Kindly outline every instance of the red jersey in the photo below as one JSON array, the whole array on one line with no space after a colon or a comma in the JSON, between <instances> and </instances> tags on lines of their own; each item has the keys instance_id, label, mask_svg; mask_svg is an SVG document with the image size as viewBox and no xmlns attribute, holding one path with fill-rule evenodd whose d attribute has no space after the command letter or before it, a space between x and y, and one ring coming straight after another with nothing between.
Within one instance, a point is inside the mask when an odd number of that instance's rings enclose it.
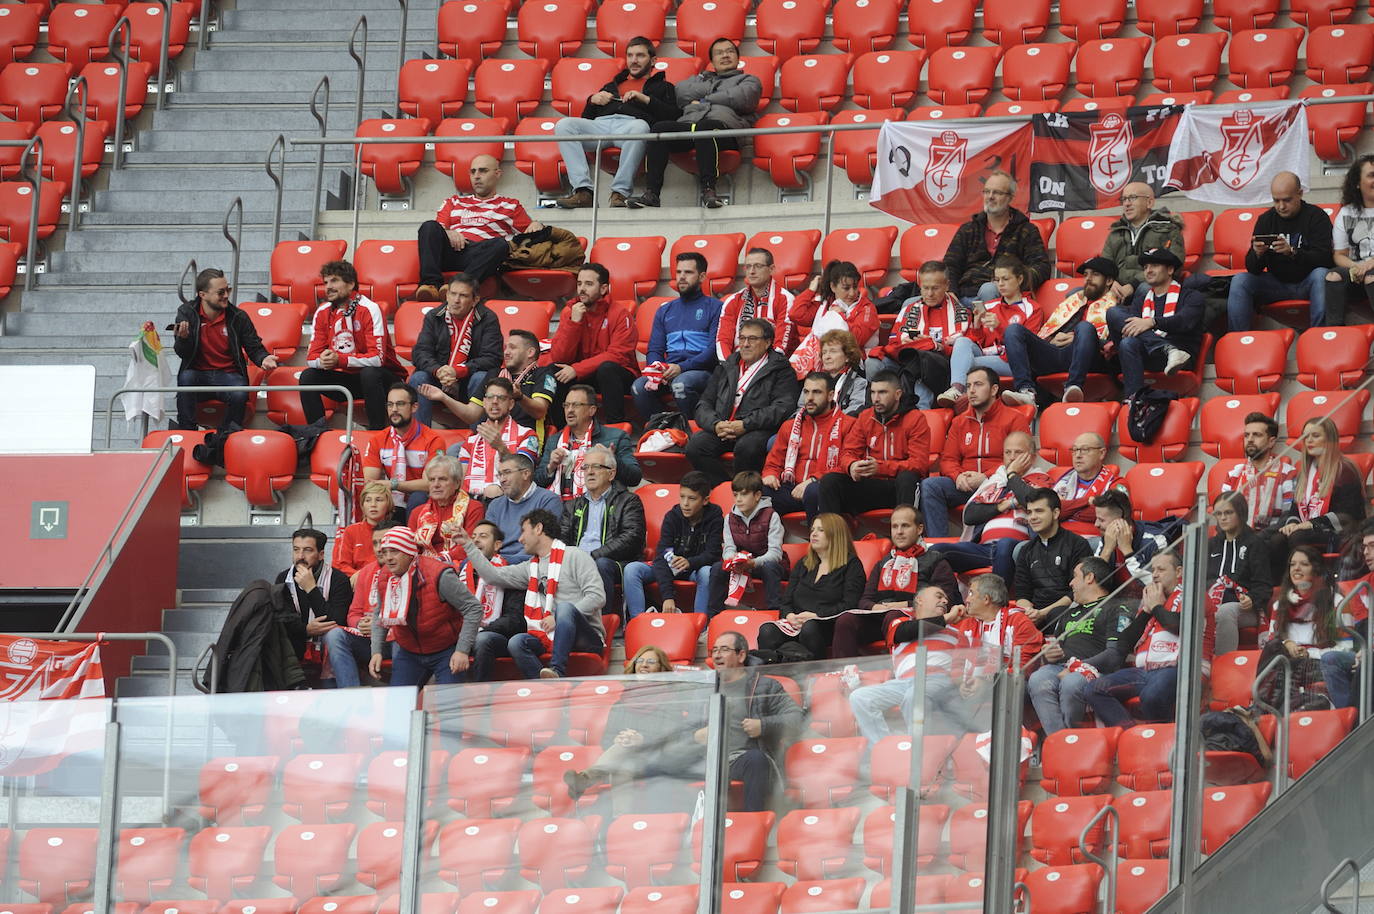
<instances>
[{"instance_id":1,"label":"red jersey","mask_svg":"<svg viewBox=\"0 0 1374 914\"><path fill-rule=\"evenodd\" d=\"M193 367L200 370L233 371L236 367L229 346L226 311L222 311L213 319L207 319L202 309L201 315L199 347Z\"/></svg>"},{"instance_id":2,"label":"red jersey","mask_svg":"<svg viewBox=\"0 0 1374 914\"><path fill-rule=\"evenodd\" d=\"M448 198L436 211L436 221L447 230L457 229L469 241L481 241L495 239L506 239L526 229L531 221L521 203L513 197L495 195L484 198L469 194L459 194Z\"/></svg>"},{"instance_id":3,"label":"red jersey","mask_svg":"<svg viewBox=\"0 0 1374 914\"><path fill-rule=\"evenodd\" d=\"M402 377L405 373L395 354L384 315L377 304L361 294L355 294L347 304L337 307L329 303L322 304L316 311L312 321L312 336L307 358L308 367L320 369L319 358L323 350L330 349L338 354L339 360L335 370L357 372L366 367L383 367Z\"/></svg>"}]
</instances>

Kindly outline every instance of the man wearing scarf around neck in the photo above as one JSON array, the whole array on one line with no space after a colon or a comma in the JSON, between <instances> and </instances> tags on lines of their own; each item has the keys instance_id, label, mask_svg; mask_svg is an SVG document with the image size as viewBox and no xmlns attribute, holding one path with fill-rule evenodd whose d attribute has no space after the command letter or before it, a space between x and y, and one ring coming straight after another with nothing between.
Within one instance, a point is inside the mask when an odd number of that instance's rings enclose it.
<instances>
[{"instance_id":1,"label":"man wearing scarf around neck","mask_svg":"<svg viewBox=\"0 0 1374 914\"><path fill-rule=\"evenodd\" d=\"M538 485L546 487L567 501L584 494L585 488L584 462L588 451L594 444L610 447L616 457L617 476L628 488L638 485L642 479L642 470L635 456L634 445L624 431L596 422L597 402L595 389L588 385L576 384L567 390L562 406L568 421L563 429L547 439L533 479Z\"/></svg>"},{"instance_id":2,"label":"man wearing scarf around neck","mask_svg":"<svg viewBox=\"0 0 1374 914\"><path fill-rule=\"evenodd\" d=\"M346 623L353 592L347 575L325 562L326 535L317 529L303 528L292 533L292 567L278 574L274 583L285 586L287 596L304 623L307 639L320 639L333 629ZM297 644L297 655L303 658L306 644Z\"/></svg>"},{"instance_id":3,"label":"man wearing scarf around neck","mask_svg":"<svg viewBox=\"0 0 1374 914\"><path fill-rule=\"evenodd\" d=\"M773 255L766 247L752 247L746 253L743 264L744 288L729 295L724 299L716 340L716 354L719 361L724 362L735 350L741 321L755 318L764 320L776 328L773 346L784 355L788 355L799 340L796 327L792 324L789 313L794 301L793 295L774 279L775 268Z\"/></svg>"},{"instance_id":4,"label":"man wearing scarf around neck","mask_svg":"<svg viewBox=\"0 0 1374 914\"><path fill-rule=\"evenodd\" d=\"M512 414L515 397L513 385L507 379L496 377L487 382L482 395L484 414L480 423L475 424L468 439L451 447L448 453L462 460L466 468L465 489L472 497L480 499L485 503L501 495L498 472L499 461L513 454L522 454L532 461L538 457L539 445L534 431L517 423Z\"/></svg>"},{"instance_id":5,"label":"man wearing scarf around neck","mask_svg":"<svg viewBox=\"0 0 1374 914\"><path fill-rule=\"evenodd\" d=\"M501 329L497 316L478 300L478 280L464 273L458 273L444 288L445 306L431 309L424 317L410 358L415 370L410 379L411 385L418 389L423 385L433 385L462 404L482 391L484 378L502 366L504 348ZM420 403L419 420L430 425L435 398L426 397Z\"/></svg>"},{"instance_id":6,"label":"man wearing scarf around neck","mask_svg":"<svg viewBox=\"0 0 1374 914\"><path fill-rule=\"evenodd\" d=\"M803 407L781 429L765 463L763 473L765 492L778 512L784 515L804 510L808 523L818 514L819 480L822 475L840 470L840 456L854 420L840 410L833 401L834 379L824 371L813 371L806 376L803 386Z\"/></svg>"},{"instance_id":7,"label":"man wearing scarf around neck","mask_svg":"<svg viewBox=\"0 0 1374 914\"><path fill-rule=\"evenodd\" d=\"M1120 467L1104 463L1107 452L1106 442L1096 433L1086 432L1076 437L1071 447L1072 468L1061 475L1049 486L1059 495L1061 502L1060 526L1082 536L1091 537L1099 535L1095 526L1096 514L1093 499L1109 490L1120 478ZM1020 474L1008 477L1008 485L1022 505L1038 484L1026 481Z\"/></svg>"},{"instance_id":8,"label":"man wearing scarf around neck","mask_svg":"<svg viewBox=\"0 0 1374 914\"><path fill-rule=\"evenodd\" d=\"M1201 292L1193 288L1183 288L1176 278L1184 266L1176 253L1166 248L1155 248L1138 255L1145 281L1136 290L1129 305L1118 304L1107 311L1107 323L1120 360L1125 399L1130 399L1145 386L1145 370L1161 370L1170 376L1195 359L1201 343L1205 303Z\"/></svg>"},{"instance_id":9,"label":"man wearing scarf around neck","mask_svg":"<svg viewBox=\"0 0 1374 914\"><path fill-rule=\"evenodd\" d=\"M405 383L397 382L387 391L386 404L388 428L371 436L364 446L361 458L365 480L385 481L390 485L397 510L407 512L423 504L428 496L429 485L424 472L431 459L444 453L443 440L431 429L416 418L418 398L414 389ZM402 513L396 518L403 521L406 515Z\"/></svg>"}]
</instances>

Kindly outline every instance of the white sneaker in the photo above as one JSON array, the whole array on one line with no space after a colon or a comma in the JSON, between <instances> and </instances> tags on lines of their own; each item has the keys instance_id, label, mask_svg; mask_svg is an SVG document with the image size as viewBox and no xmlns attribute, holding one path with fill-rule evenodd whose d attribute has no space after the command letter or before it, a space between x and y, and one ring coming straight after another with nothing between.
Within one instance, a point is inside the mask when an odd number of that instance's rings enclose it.
<instances>
[{"instance_id":1,"label":"white sneaker","mask_svg":"<svg viewBox=\"0 0 1374 914\"><path fill-rule=\"evenodd\" d=\"M959 388L952 386L936 398L937 405L948 407L953 407L964 394Z\"/></svg>"},{"instance_id":2,"label":"white sneaker","mask_svg":"<svg viewBox=\"0 0 1374 914\"><path fill-rule=\"evenodd\" d=\"M1079 385L1067 385L1064 389L1062 401L1066 403L1076 403L1084 400L1084 391Z\"/></svg>"},{"instance_id":3,"label":"white sneaker","mask_svg":"<svg viewBox=\"0 0 1374 914\"><path fill-rule=\"evenodd\" d=\"M1164 372L1167 375L1173 375L1187 364L1192 358L1190 354L1183 350L1170 346L1167 350L1166 361Z\"/></svg>"},{"instance_id":4,"label":"white sneaker","mask_svg":"<svg viewBox=\"0 0 1374 914\"><path fill-rule=\"evenodd\" d=\"M1030 389L1023 389L1019 390L1007 390L1002 392L1001 397L1003 403L1009 406L1014 406L1035 405L1036 401L1036 395L1034 391Z\"/></svg>"}]
</instances>

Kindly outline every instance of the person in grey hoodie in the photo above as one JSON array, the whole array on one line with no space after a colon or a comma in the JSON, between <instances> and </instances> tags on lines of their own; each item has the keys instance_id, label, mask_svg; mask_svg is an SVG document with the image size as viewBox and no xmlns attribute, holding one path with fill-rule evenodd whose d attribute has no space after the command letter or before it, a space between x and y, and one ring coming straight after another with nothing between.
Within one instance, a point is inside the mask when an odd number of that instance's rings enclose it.
<instances>
[{"instance_id":1,"label":"person in grey hoodie","mask_svg":"<svg viewBox=\"0 0 1374 914\"><path fill-rule=\"evenodd\" d=\"M687 132L747 128L754 124L763 86L758 78L739 69L740 58L737 45L730 39L722 37L711 43L709 54L710 68L676 85L676 99L683 112L676 120L656 122L652 127L653 132ZM738 149L738 140L731 138L706 137L692 140L654 142L649 144L646 161L646 188L644 192L627 200L626 206L634 209L660 206L660 196L670 152L695 150L702 205L715 209L725 204L715 190L720 149Z\"/></svg>"}]
</instances>

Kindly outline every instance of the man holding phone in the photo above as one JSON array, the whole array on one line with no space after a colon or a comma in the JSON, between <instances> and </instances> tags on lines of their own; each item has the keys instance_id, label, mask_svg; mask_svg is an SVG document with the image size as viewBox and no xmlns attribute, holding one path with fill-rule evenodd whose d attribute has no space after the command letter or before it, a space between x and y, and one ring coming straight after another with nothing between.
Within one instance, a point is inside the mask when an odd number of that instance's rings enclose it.
<instances>
[{"instance_id":1,"label":"man holding phone","mask_svg":"<svg viewBox=\"0 0 1374 914\"><path fill-rule=\"evenodd\" d=\"M1301 299L1310 301L1310 326L1322 326L1326 319L1326 275L1333 263L1332 222L1322 209L1303 200L1303 189L1298 176L1290 172L1280 172L1271 183L1272 207L1258 217L1245 263L1246 271L1232 278L1227 300L1228 328L1231 332L1250 330L1257 308L1280 300Z\"/></svg>"}]
</instances>

